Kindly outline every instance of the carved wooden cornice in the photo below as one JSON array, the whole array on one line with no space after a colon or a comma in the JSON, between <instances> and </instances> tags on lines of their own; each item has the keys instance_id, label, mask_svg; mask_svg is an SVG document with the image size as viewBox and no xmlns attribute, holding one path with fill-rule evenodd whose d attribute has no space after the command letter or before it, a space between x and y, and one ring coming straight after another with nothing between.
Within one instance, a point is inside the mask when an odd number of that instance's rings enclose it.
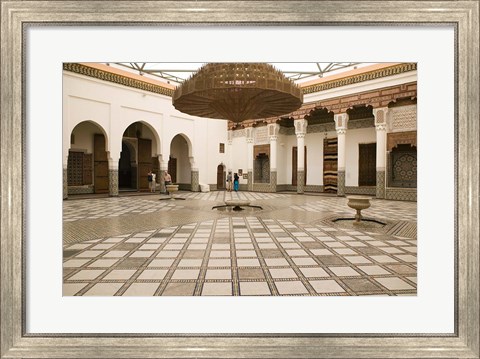
<instances>
[{"instance_id":1,"label":"carved wooden cornice","mask_svg":"<svg viewBox=\"0 0 480 359\"><path fill-rule=\"evenodd\" d=\"M129 87L138 89L154 93L167 96L172 97L173 93L173 89L168 88L161 86L120 75L87 66L82 64L76 63L63 63L63 70L106 81Z\"/></svg>"},{"instance_id":2,"label":"carved wooden cornice","mask_svg":"<svg viewBox=\"0 0 480 359\"><path fill-rule=\"evenodd\" d=\"M347 95L339 97L326 99L311 103L306 103L299 109L288 115L294 119L302 119L312 111L317 108L324 108L335 113L335 114L344 113L350 108L360 105L372 106L373 108L386 107L392 102L406 98L413 99L417 97L417 84L416 82L383 88L380 88L365 92Z\"/></svg>"},{"instance_id":3,"label":"carved wooden cornice","mask_svg":"<svg viewBox=\"0 0 480 359\"><path fill-rule=\"evenodd\" d=\"M392 149L400 144L408 144L412 146L417 146L417 132L415 131L408 131L406 132L402 132L388 133L387 136L387 151L392 151Z\"/></svg>"},{"instance_id":4,"label":"carved wooden cornice","mask_svg":"<svg viewBox=\"0 0 480 359\"><path fill-rule=\"evenodd\" d=\"M303 94L308 94L344 86L372 80L389 76L397 75L403 73L417 70L417 63L404 63L381 69L373 70L369 72L364 73L343 78L325 82L304 87L302 90Z\"/></svg>"}]
</instances>

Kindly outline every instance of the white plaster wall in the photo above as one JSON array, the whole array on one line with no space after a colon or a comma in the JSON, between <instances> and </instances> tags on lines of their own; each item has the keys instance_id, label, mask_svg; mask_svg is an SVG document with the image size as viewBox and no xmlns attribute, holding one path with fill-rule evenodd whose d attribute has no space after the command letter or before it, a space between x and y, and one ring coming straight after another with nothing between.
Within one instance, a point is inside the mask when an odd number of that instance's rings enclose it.
<instances>
[{"instance_id":1,"label":"white plaster wall","mask_svg":"<svg viewBox=\"0 0 480 359\"><path fill-rule=\"evenodd\" d=\"M170 155L177 159L177 164L176 183L191 183L191 168L188 153L188 145L185 139L181 135L177 135L179 136L174 137L171 143L170 151Z\"/></svg>"},{"instance_id":2,"label":"white plaster wall","mask_svg":"<svg viewBox=\"0 0 480 359\"><path fill-rule=\"evenodd\" d=\"M297 145L297 140L295 135L291 135L289 136L285 136L285 154L283 158L283 164L286 171L284 179L285 182L278 184L286 184L291 185L292 183L292 148Z\"/></svg>"},{"instance_id":3,"label":"white plaster wall","mask_svg":"<svg viewBox=\"0 0 480 359\"><path fill-rule=\"evenodd\" d=\"M64 118L63 135L63 165L67 166L68 151L70 147L70 136L73 129L78 123L85 121L94 121L105 131L107 150L111 160L111 166L117 166L121 150L121 142L125 129L133 123L140 122L150 130L144 132L144 138L152 138L152 156L159 156L165 166L169 159L171 140L178 134L182 134L188 139L189 147L189 153L186 157L193 157L193 168L198 169L200 177L200 183L216 183L216 167L222 162L226 162L226 154L218 154L218 142L227 143L227 121L199 118L181 113L173 107L170 97L148 92L111 83L65 71L63 77L63 114ZM189 173L187 183L191 182Z\"/></svg>"},{"instance_id":4,"label":"white plaster wall","mask_svg":"<svg viewBox=\"0 0 480 359\"><path fill-rule=\"evenodd\" d=\"M234 137L232 141L233 152L232 157L232 163L233 173L238 173L238 169L242 169L244 173L248 173L248 149L245 135L241 137ZM238 182L241 184L247 184L249 180L243 179L243 175Z\"/></svg>"},{"instance_id":5,"label":"white plaster wall","mask_svg":"<svg viewBox=\"0 0 480 359\"><path fill-rule=\"evenodd\" d=\"M358 186L359 156L358 144L376 143L376 135L375 128L364 128L362 129L357 129L347 130L346 137L346 175L345 186Z\"/></svg>"},{"instance_id":6,"label":"white plaster wall","mask_svg":"<svg viewBox=\"0 0 480 359\"><path fill-rule=\"evenodd\" d=\"M286 162L287 146L286 142L288 137L282 134L279 134L277 140L277 184L287 184L287 173Z\"/></svg>"},{"instance_id":7,"label":"white plaster wall","mask_svg":"<svg viewBox=\"0 0 480 359\"><path fill-rule=\"evenodd\" d=\"M205 137L205 143L202 147L204 151L203 157L208 161L208 171L206 174L207 184L217 184L217 167L221 164L227 167L228 157L228 139L227 126L228 122L224 120L211 120L206 122L206 124L201 126L205 129L204 139ZM224 153L220 153L220 143L223 143L225 149ZM228 171L226 167L224 171Z\"/></svg>"},{"instance_id":8,"label":"white plaster wall","mask_svg":"<svg viewBox=\"0 0 480 359\"><path fill-rule=\"evenodd\" d=\"M307 185L323 185L323 149L324 133L307 133L305 137L305 144L307 148Z\"/></svg>"},{"instance_id":9,"label":"white plaster wall","mask_svg":"<svg viewBox=\"0 0 480 359\"><path fill-rule=\"evenodd\" d=\"M74 144L71 144L71 149L75 150L84 151L87 153L93 153L94 147L94 134L102 133L101 129L95 123L89 122L83 122L78 125L74 128L73 133L75 135Z\"/></svg>"}]
</instances>

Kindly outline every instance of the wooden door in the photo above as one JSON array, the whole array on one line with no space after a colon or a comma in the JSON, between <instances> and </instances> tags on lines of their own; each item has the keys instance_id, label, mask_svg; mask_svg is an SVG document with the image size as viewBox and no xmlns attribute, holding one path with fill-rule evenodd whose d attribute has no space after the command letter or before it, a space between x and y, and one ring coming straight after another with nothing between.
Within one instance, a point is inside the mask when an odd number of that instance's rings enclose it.
<instances>
[{"instance_id":1,"label":"wooden door","mask_svg":"<svg viewBox=\"0 0 480 359\"><path fill-rule=\"evenodd\" d=\"M222 190L220 189L225 189L226 176L224 168L224 166L220 165L217 168L217 189Z\"/></svg>"},{"instance_id":2,"label":"wooden door","mask_svg":"<svg viewBox=\"0 0 480 359\"><path fill-rule=\"evenodd\" d=\"M297 185L297 166L298 154L298 150L296 146L295 145L292 149L292 185L295 186ZM306 185L307 171L307 148L305 145L304 150L304 185Z\"/></svg>"},{"instance_id":3,"label":"wooden door","mask_svg":"<svg viewBox=\"0 0 480 359\"><path fill-rule=\"evenodd\" d=\"M148 172L152 170L151 144L151 139L146 139L138 138L138 190L141 191L145 190L149 190L148 178Z\"/></svg>"},{"instance_id":4,"label":"wooden door","mask_svg":"<svg viewBox=\"0 0 480 359\"><path fill-rule=\"evenodd\" d=\"M168 171L171 176L172 180L172 183L177 183L177 159L172 157L169 158L168 167Z\"/></svg>"},{"instance_id":5,"label":"wooden door","mask_svg":"<svg viewBox=\"0 0 480 359\"><path fill-rule=\"evenodd\" d=\"M323 172L323 176L324 192L331 193L337 193L338 167L338 142L337 138L332 138L330 139L324 139L324 149Z\"/></svg>"},{"instance_id":6,"label":"wooden door","mask_svg":"<svg viewBox=\"0 0 480 359\"><path fill-rule=\"evenodd\" d=\"M105 138L103 134L95 134L94 137L94 187L95 193L108 193L109 189L108 166L108 158L107 153L105 149Z\"/></svg>"},{"instance_id":7,"label":"wooden door","mask_svg":"<svg viewBox=\"0 0 480 359\"><path fill-rule=\"evenodd\" d=\"M152 172L156 174L156 183L160 183L160 177L161 175L163 179L163 174L160 173L160 169L158 157L153 157L151 158L152 166Z\"/></svg>"},{"instance_id":8,"label":"wooden door","mask_svg":"<svg viewBox=\"0 0 480 359\"><path fill-rule=\"evenodd\" d=\"M369 144L359 144L359 173L358 182L359 186L376 186L376 143L371 143Z\"/></svg>"}]
</instances>

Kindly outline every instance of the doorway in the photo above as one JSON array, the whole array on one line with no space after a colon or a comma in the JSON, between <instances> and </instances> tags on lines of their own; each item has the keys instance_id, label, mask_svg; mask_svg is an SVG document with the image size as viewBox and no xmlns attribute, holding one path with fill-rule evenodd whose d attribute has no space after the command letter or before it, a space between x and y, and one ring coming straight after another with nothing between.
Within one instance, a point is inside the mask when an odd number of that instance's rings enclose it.
<instances>
[{"instance_id":1,"label":"doorway","mask_svg":"<svg viewBox=\"0 0 480 359\"><path fill-rule=\"evenodd\" d=\"M296 146L295 145L292 149L292 184L293 186L297 186L297 162L298 150ZM305 145L304 150L304 185L306 185L307 173L307 148Z\"/></svg>"},{"instance_id":2,"label":"doorway","mask_svg":"<svg viewBox=\"0 0 480 359\"><path fill-rule=\"evenodd\" d=\"M332 139L324 138L324 148L323 171L323 176L324 192L329 193L337 193L338 171L338 142L337 138L330 138Z\"/></svg>"},{"instance_id":3,"label":"doorway","mask_svg":"<svg viewBox=\"0 0 480 359\"><path fill-rule=\"evenodd\" d=\"M370 143L368 144L359 144L359 163L358 186L376 186L376 143Z\"/></svg>"},{"instance_id":4,"label":"doorway","mask_svg":"<svg viewBox=\"0 0 480 359\"><path fill-rule=\"evenodd\" d=\"M225 188L226 177L225 166L220 164L220 165L217 166L217 189L220 190L224 190Z\"/></svg>"}]
</instances>

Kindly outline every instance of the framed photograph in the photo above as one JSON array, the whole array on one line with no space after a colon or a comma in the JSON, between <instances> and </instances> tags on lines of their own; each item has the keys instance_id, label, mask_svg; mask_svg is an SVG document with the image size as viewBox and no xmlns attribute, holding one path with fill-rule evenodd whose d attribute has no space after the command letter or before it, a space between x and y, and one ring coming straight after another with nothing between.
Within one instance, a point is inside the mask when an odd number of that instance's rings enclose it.
<instances>
[{"instance_id":1,"label":"framed photograph","mask_svg":"<svg viewBox=\"0 0 480 359\"><path fill-rule=\"evenodd\" d=\"M336 1L155 1L144 3L116 1L1 1L1 121L0 126L1 202L0 332L1 358L45 357L80 358L193 358L313 358L373 358L391 357L480 358L479 183L479 1L428 1L406 2ZM65 109L62 105L62 71L64 63L123 61L202 62L259 61L297 62L334 61L330 56L350 60L355 55L358 61L415 63L418 67L418 106L419 159L425 166L419 166L418 218L418 290L414 296L311 297L207 298L100 296L96 297L62 296L61 247L63 238L62 201L67 176L62 171L67 160L61 148L66 129L62 124ZM98 111L114 111L99 94L96 104ZM78 111L84 98L75 96ZM204 128L194 128L200 136L205 135ZM126 114L134 108L124 105ZM213 152L219 152L215 138ZM291 127L292 137L299 131ZM237 174L246 178L241 168Z\"/></svg>"}]
</instances>

